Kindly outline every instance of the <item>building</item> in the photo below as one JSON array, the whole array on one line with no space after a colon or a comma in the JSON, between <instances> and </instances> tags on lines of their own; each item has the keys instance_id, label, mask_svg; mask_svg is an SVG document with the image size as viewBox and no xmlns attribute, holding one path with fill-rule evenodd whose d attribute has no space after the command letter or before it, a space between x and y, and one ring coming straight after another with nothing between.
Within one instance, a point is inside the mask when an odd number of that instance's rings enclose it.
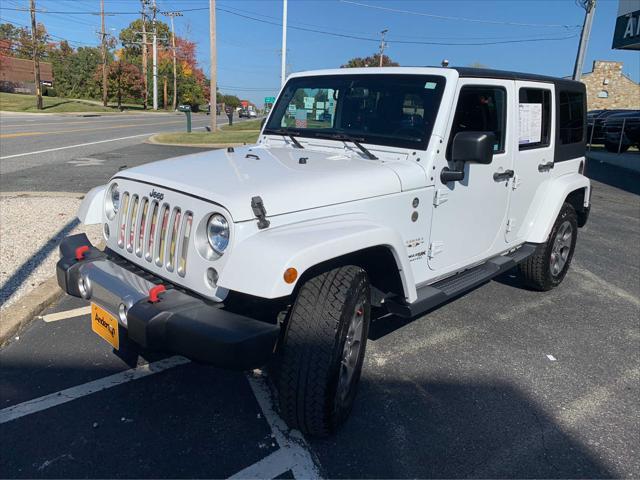
<instances>
[{"instance_id":1,"label":"building","mask_svg":"<svg viewBox=\"0 0 640 480\"><path fill-rule=\"evenodd\" d=\"M26 93L35 94L34 65L33 60L16 58L4 55L0 57L0 91L14 93ZM53 86L54 77L51 63L39 61L40 69L41 84L47 86Z\"/></svg>"},{"instance_id":2,"label":"building","mask_svg":"<svg viewBox=\"0 0 640 480\"><path fill-rule=\"evenodd\" d=\"M592 71L582 75L581 80L586 86L588 110L603 109L640 109L640 85L632 80L623 73L623 62L618 62L597 60L593 62L593 67Z\"/></svg>"}]
</instances>

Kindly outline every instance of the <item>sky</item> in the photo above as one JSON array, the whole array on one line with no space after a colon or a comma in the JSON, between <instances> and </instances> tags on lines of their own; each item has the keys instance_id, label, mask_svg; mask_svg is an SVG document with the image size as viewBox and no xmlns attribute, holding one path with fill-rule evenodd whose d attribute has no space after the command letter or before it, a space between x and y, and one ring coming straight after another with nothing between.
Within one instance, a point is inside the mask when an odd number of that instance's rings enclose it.
<instances>
[{"instance_id":1,"label":"sky","mask_svg":"<svg viewBox=\"0 0 640 480\"><path fill-rule=\"evenodd\" d=\"M402 66L438 65L446 58L453 67L481 64L486 67L566 77L572 73L585 11L573 0L288 0L287 72L325 68L336 68L353 57L371 55L378 50L381 30L388 29L386 53ZM262 106L264 97L277 95L280 83L282 0L217 0L217 30L218 84L221 93L234 94ZM640 52L612 50L611 46L618 5L618 0L598 0L584 71L590 71L593 60L612 60L624 62L624 72L636 81L640 81ZM209 0L156 0L160 11L183 11L183 16L175 19L176 34L196 42L199 64L209 74ZM44 23L50 34L72 40L74 46L98 44L99 16L62 13L37 13L37 21ZM105 11L115 13L106 17L107 30L116 32L139 17L140 0L105 0ZM52 12L98 12L100 0L36 0L37 9ZM28 12L9 10L28 8L29 0L1 0L0 21L10 21L23 25L30 24Z\"/></svg>"}]
</instances>

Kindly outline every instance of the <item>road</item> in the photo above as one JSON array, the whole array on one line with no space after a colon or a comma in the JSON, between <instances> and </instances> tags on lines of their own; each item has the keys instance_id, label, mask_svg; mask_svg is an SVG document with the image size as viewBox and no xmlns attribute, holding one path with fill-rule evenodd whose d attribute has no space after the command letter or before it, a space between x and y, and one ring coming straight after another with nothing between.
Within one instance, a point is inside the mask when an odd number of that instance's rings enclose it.
<instances>
[{"instance_id":1,"label":"road","mask_svg":"<svg viewBox=\"0 0 640 480\"><path fill-rule=\"evenodd\" d=\"M144 161L189 153L196 150L155 148L143 142L154 132L183 131L186 127L185 114L169 113L123 114L107 115L48 115L1 113L0 118L0 174L2 178L3 191L62 191L85 192L100 178L107 178L123 166L132 166ZM193 131L202 130L210 121L210 117L202 114L193 114ZM218 124L226 124L226 117L219 116L217 120ZM124 149L130 149L131 156L121 153Z\"/></svg>"},{"instance_id":2,"label":"road","mask_svg":"<svg viewBox=\"0 0 640 480\"><path fill-rule=\"evenodd\" d=\"M640 426L637 418L640 378L640 253L637 242L640 237L640 175L595 163L586 170L595 179L591 220L579 233L574 263L561 287L545 294L524 289L513 271L412 322L386 316L372 326L360 391L351 417L340 433L326 440L306 439L282 430L264 379L241 373L224 371L150 353L141 358L120 358L91 330L83 301L65 296L0 350L0 438L5 449L0 459L1 477L223 477L231 475L300 478L319 473L326 477L573 478L640 477ZM79 156L108 159L101 165L78 167L88 179L75 188L82 189L104 182L109 172L95 169L151 160L177 154L171 148L118 141L99 151L65 153L66 157L32 166L36 185L46 184L50 172L52 187L74 188L57 176L57 167ZM9 188L26 188L30 183L14 171Z\"/></svg>"}]
</instances>

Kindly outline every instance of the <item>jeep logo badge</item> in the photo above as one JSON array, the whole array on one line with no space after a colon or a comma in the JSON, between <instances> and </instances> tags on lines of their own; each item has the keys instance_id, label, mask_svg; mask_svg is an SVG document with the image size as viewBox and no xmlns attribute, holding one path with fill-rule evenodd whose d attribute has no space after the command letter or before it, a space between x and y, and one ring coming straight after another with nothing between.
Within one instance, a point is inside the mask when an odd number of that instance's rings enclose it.
<instances>
[{"instance_id":1,"label":"jeep logo badge","mask_svg":"<svg viewBox=\"0 0 640 480\"><path fill-rule=\"evenodd\" d=\"M162 201L164 197L164 194L160 192L155 191L155 189L152 189L151 193L149 194L150 198L154 198L158 200L158 201Z\"/></svg>"}]
</instances>

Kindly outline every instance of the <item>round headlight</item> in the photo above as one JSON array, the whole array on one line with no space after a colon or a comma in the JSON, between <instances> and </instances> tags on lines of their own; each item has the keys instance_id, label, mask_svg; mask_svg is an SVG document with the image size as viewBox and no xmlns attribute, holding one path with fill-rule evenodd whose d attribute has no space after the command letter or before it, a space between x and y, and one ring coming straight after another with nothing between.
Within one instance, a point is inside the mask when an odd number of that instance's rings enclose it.
<instances>
[{"instance_id":1,"label":"round headlight","mask_svg":"<svg viewBox=\"0 0 640 480\"><path fill-rule=\"evenodd\" d=\"M107 216L111 221L118 212L120 205L120 193L117 183L112 184L107 193L105 205L106 209Z\"/></svg>"},{"instance_id":2,"label":"round headlight","mask_svg":"<svg viewBox=\"0 0 640 480\"><path fill-rule=\"evenodd\" d=\"M208 241L213 250L219 255L222 255L224 251L227 247L229 242L229 228L228 223L224 216L216 213L209 218L207 225L207 235Z\"/></svg>"}]
</instances>

